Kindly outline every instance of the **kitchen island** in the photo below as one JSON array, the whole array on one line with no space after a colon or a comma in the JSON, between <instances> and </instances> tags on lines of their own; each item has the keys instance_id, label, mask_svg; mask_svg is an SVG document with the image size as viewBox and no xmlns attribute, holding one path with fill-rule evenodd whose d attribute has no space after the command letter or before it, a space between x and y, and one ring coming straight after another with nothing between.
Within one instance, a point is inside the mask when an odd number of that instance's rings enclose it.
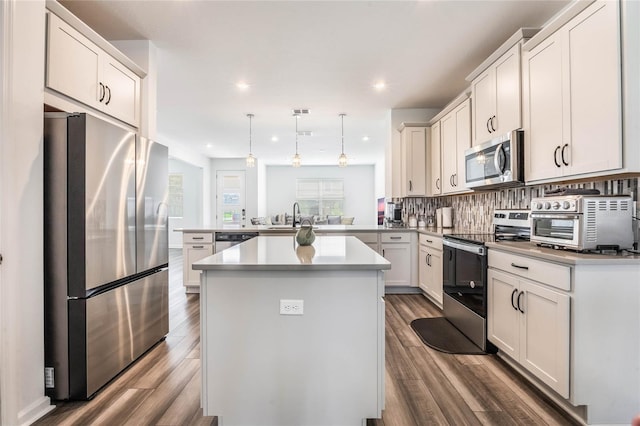
<instances>
[{"instance_id":1,"label":"kitchen island","mask_svg":"<svg viewBox=\"0 0 640 426\"><path fill-rule=\"evenodd\" d=\"M202 406L205 416L216 415L221 425L363 425L367 418L380 418L384 403L384 270L390 268L390 263L355 237L339 236L319 236L312 246L298 246L293 236L260 236L194 263L193 268L203 271L200 300L201 312Z\"/></svg>"}]
</instances>

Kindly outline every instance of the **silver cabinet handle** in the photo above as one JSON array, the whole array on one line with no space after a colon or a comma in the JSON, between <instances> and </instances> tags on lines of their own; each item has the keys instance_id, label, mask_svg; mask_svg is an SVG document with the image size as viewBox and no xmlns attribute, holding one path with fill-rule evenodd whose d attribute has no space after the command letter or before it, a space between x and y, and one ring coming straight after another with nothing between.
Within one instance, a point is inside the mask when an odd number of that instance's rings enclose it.
<instances>
[{"instance_id":1,"label":"silver cabinet handle","mask_svg":"<svg viewBox=\"0 0 640 426\"><path fill-rule=\"evenodd\" d=\"M390 239L397 240L403 238L400 236L391 236Z\"/></svg>"},{"instance_id":2,"label":"silver cabinet handle","mask_svg":"<svg viewBox=\"0 0 640 426\"><path fill-rule=\"evenodd\" d=\"M514 299L515 294L519 291L517 290L519 289L515 288L512 293L511 296L511 302L512 306L516 311L518 310L515 304Z\"/></svg>"},{"instance_id":3,"label":"silver cabinet handle","mask_svg":"<svg viewBox=\"0 0 640 426\"><path fill-rule=\"evenodd\" d=\"M198 246L193 246L194 249L200 249L204 248L204 246L200 246L202 245Z\"/></svg>"},{"instance_id":4,"label":"silver cabinet handle","mask_svg":"<svg viewBox=\"0 0 640 426\"><path fill-rule=\"evenodd\" d=\"M111 99L111 90L108 85L107 87L105 84L105 87L108 92L108 99L105 101L105 105L108 105L110 103Z\"/></svg>"},{"instance_id":5,"label":"silver cabinet handle","mask_svg":"<svg viewBox=\"0 0 640 426\"><path fill-rule=\"evenodd\" d=\"M193 240L202 240L205 238L203 237L192 237Z\"/></svg>"},{"instance_id":6,"label":"silver cabinet handle","mask_svg":"<svg viewBox=\"0 0 640 426\"><path fill-rule=\"evenodd\" d=\"M436 181L436 187L439 191L440 189L440 178L437 178Z\"/></svg>"}]
</instances>

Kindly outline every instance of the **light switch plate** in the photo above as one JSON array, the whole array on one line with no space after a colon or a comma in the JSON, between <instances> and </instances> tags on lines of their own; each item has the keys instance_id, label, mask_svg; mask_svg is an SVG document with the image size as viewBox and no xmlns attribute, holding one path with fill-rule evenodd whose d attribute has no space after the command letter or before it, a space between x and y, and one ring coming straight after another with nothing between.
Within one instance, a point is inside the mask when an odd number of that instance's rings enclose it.
<instances>
[{"instance_id":1,"label":"light switch plate","mask_svg":"<svg viewBox=\"0 0 640 426\"><path fill-rule=\"evenodd\" d=\"M304 307L304 300L298 300L280 299L280 315L303 315Z\"/></svg>"}]
</instances>

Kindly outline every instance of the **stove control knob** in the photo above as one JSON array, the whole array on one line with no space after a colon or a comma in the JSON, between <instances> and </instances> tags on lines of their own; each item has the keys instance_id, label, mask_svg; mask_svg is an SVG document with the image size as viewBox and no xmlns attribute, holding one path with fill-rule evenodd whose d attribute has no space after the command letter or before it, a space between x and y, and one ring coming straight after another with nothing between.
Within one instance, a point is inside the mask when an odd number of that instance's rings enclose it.
<instances>
[{"instance_id":1,"label":"stove control knob","mask_svg":"<svg viewBox=\"0 0 640 426\"><path fill-rule=\"evenodd\" d=\"M543 203L541 202L537 202L535 208L538 210L542 210L543 206Z\"/></svg>"},{"instance_id":2,"label":"stove control knob","mask_svg":"<svg viewBox=\"0 0 640 426\"><path fill-rule=\"evenodd\" d=\"M544 202L544 209L548 210L549 209L551 208L551 203L549 202Z\"/></svg>"},{"instance_id":3,"label":"stove control knob","mask_svg":"<svg viewBox=\"0 0 640 426\"><path fill-rule=\"evenodd\" d=\"M569 201L564 201L562 204L562 208L566 210L568 210L570 208L570 204Z\"/></svg>"},{"instance_id":4,"label":"stove control knob","mask_svg":"<svg viewBox=\"0 0 640 426\"><path fill-rule=\"evenodd\" d=\"M552 207L554 210L558 210L560 207L560 203L558 201L554 201Z\"/></svg>"}]
</instances>

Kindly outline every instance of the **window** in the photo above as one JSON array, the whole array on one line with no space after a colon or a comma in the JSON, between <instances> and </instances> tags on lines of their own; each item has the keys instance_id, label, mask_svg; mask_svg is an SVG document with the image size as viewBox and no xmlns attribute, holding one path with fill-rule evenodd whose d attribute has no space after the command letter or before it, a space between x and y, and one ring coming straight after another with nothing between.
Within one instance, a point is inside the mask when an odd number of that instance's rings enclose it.
<instances>
[{"instance_id":1,"label":"window","mask_svg":"<svg viewBox=\"0 0 640 426\"><path fill-rule=\"evenodd\" d=\"M343 179L332 179L316 178L314 179L297 179L296 186L296 200L300 207L301 214L322 216L333 215L343 215L344 199L344 184Z\"/></svg>"},{"instance_id":2,"label":"window","mask_svg":"<svg viewBox=\"0 0 640 426\"><path fill-rule=\"evenodd\" d=\"M169 173L169 196L168 200L169 212L169 217L174 217L179 218L183 217L183 174L179 173Z\"/></svg>"}]
</instances>

